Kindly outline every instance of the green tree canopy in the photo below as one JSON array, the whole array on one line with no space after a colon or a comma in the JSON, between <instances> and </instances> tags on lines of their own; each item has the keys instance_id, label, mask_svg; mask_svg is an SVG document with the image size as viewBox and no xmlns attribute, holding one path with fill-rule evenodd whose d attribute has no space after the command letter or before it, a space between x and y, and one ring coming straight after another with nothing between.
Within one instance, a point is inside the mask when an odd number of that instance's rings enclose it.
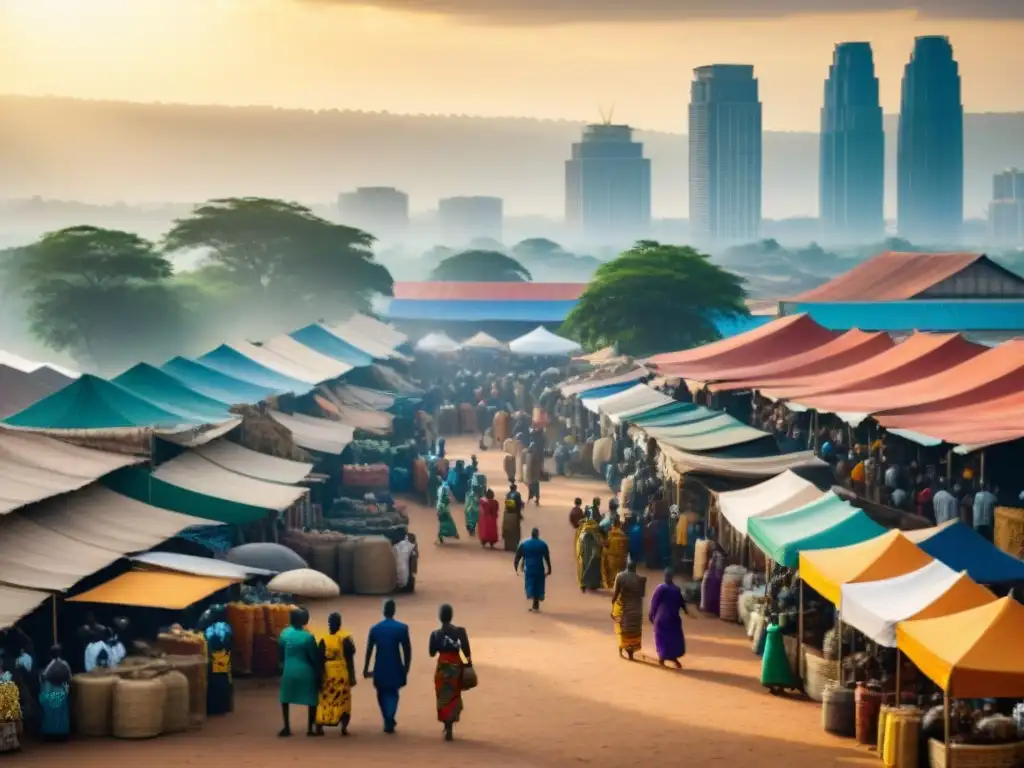
<instances>
[{"instance_id":1,"label":"green tree canopy","mask_svg":"<svg viewBox=\"0 0 1024 768\"><path fill-rule=\"evenodd\" d=\"M299 204L269 198L247 197L211 200L195 209L190 216L176 221L163 240L166 252L203 248L207 253L206 266L215 267L220 278L234 284L244 302L255 302L281 326L319 317L333 317L347 308L367 312L374 294L392 295L393 281L387 269L375 260L372 247L376 239L366 232L327 221Z\"/></svg>"},{"instance_id":2,"label":"green tree canopy","mask_svg":"<svg viewBox=\"0 0 1024 768\"><path fill-rule=\"evenodd\" d=\"M686 246L665 245L652 241L641 241L617 258L602 265L565 321L562 331L592 350L615 343L623 353L639 356L683 349L716 340L718 336L714 320L719 317L748 315L742 279L712 263L708 256Z\"/></svg>"},{"instance_id":3,"label":"green tree canopy","mask_svg":"<svg viewBox=\"0 0 1024 768\"><path fill-rule=\"evenodd\" d=\"M530 282L532 278L531 274L520 262L500 252L490 251L470 250L453 255L441 261L431 273L430 279L434 281L457 282Z\"/></svg>"},{"instance_id":4,"label":"green tree canopy","mask_svg":"<svg viewBox=\"0 0 1024 768\"><path fill-rule=\"evenodd\" d=\"M78 360L89 363L104 373L166 350L176 352L180 339L180 312L175 296L167 285L173 266L156 249L154 244L132 233L86 226L77 226L49 233L25 249L18 260L16 279L26 295L31 332L55 351L67 351Z\"/></svg>"}]
</instances>

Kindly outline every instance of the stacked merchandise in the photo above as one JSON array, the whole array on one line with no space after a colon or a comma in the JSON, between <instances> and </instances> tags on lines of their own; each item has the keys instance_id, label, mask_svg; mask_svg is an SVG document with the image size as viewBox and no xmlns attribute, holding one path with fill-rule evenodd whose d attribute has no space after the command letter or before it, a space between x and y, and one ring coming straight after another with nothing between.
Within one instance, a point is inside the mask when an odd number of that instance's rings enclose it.
<instances>
[{"instance_id":1,"label":"stacked merchandise","mask_svg":"<svg viewBox=\"0 0 1024 768\"><path fill-rule=\"evenodd\" d=\"M387 464L378 463L367 465L343 465L342 470L342 486L345 491L368 491L385 490L389 487L390 479L390 470Z\"/></svg>"},{"instance_id":2,"label":"stacked merchandise","mask_svg":"<svg viewBox=\"0 0 1024 768\"><path fill-rule=\"evenodd\" d=\"M409 519L402 509L396 506L391 498L381 495L371 500L358 501L350 499L339 499L325 515L324 526L327 530L352 536L367 536L376 535L385 536L394 544L404 539L408 533Z\"/></svg>"},{"instance_id":3,"label":"stacked merchandise","mask_svg":"<svg viewBox=\"0 0 1024 768\"><path fill-rule=\"evenodd\" d=\"M388 488L396 492L407 492L412 490L414 465L418 455L414 441L408 441L395 445L383 440L357 440L351 444L352 457L351 462L345 469L349 469L351 465L385 465L387 469L387 481L382 485L375 487ZM364 480L358 478L354 484L346 478L343 469L343 481L347 487L375 489L376 488L358 484ZM381 482L379 475L375 482Z\"/></svg>"},{"instance_id":4,"label":"stacked merchandise","mask_svg":"<svg viewBox=\"0 0 1024 768\"><path fill-rule=\"evenodd\" d=\"M724 570L720 591L719 615L722 620L734 622L739 622L738 600L743 580L747 573L747 569L739 565L729 565Z\"/></svg>"}]
</instances>

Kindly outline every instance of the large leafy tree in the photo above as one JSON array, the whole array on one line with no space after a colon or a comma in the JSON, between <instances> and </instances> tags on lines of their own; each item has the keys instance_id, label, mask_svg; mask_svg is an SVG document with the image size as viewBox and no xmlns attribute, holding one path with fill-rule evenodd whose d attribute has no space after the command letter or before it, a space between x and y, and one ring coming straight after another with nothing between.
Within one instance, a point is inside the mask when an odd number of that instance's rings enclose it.
<instances>
[{"instance_id":1,"label":"large leafy tree","mask_svg":"<svg viewBox=\"0 0 1024 768\"><path fill-rule=\"evenodd\" d=\"M623 353L639 356L688 348L718 339L715 318L748 315L742 279L712 263L708 256L686 246L665 245L652 241L641 241L617 258L601 266L564 323L563 332L588 347L594 349L615 343Z\"/></svg>"},{"instance_id":2,"label":"large leafy tree","mask_svg":"<svg viewBox=\"0 0 1024 768\"><path fill-rule=\"evenodd\" d=\"M269 198L247 197L211 200L195 209L190 216L177 220L163 241L167 252L201 249L206 252L205 266L214 270L220 279L235 286L240 304L259 308L265 332L270 324L281 327L320 317L333 317L350 310L367 311L374 294L392 295L393 281L388 270L374 259L374 237L361 230L333 223L314 214L310 209L298 204Z\"/></svg>"},{"instance_id":3,"label":"large leafy tree","mask_svg":"<svg viewBox=\"0 0 1024 768\"><path fill-rule=\"evenodd\" d=\"M80 362L105 373L127 364L177 349L180 342L180 312L175 296L167 284L173 267L151 242L132 233L89 226L76 226L49 233L20 253L17 259L15 279L28 303L28 315L32 333L53 350L68 352Z\"/></svg>"},{"instance_id":4,"label":"large leafy tree","mask_svg":"<svg viewBox=\"0 0 1024 768\"><path fill-rule=\"evenodd\" d=\"M497 251L471 250L453 255L443 260L432 270L430 278L433 281L460 282L530 282L532 277L529 271L517 260Z\"/></svg>"}]
</instances>

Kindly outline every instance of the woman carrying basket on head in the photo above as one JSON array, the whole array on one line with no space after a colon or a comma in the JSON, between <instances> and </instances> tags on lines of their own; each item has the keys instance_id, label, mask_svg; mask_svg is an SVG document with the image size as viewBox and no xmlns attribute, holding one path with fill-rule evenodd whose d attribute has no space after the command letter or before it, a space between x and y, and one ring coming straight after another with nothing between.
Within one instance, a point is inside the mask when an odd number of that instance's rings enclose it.
<instances>
[{"instance_id":1,"label":"woman carrying basket on head","mask_svg":"<svg viewBox=\"0 0 1024 768\"><path fill-rule=\"evenodd\" d=\"M437 657L437 665L435 673L435 688L438 719L444 726L444 737L446 741L452 741L454 724L459 721L463 706L462 695L466 670L472 668L471 650L466 630L453 624L453 609L449 604L445 604L440 607L439 618L442 625L431 633L429 644L429 653L431 657Z\"/></svg>"}]
</instances>

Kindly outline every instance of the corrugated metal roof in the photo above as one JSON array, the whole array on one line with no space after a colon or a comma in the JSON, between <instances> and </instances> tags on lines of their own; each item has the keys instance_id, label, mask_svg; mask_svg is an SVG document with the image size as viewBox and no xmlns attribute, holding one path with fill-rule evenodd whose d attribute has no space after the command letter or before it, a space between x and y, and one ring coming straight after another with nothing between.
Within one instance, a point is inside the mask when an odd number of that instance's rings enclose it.
<instances>
[{"instance_id":1,"label":"corrugated metal roof","mask_svg":"<svg viewBox=\"0 0 1024 768\"><path fill-rule=\"evenodd\" d=\"M834 330L859 329L892 332L917 330L935 332L1024 331L1024 300L917 300L913 301L861 301L826 303L796 303L793 311L807 314L824 327Z\"/></svg>"},{"instance_id":2,"label":"corrugated metal roof","mask_svg":"<svg viewBox=\"0 0 1024 768\"><path fill-rule=\"evenodd\" d=\"M973 253L933 253L891 252L882 253L860 264L849 271L823 285L794 297L793 302L831 302L894 301L911 299L984 258L983 254Z\"/></svg>"},{"instance_id":3,"label":"corrugated metal roof","mask_svg":"<svg viewBox=\"0 0 1024 768\"><path fill-rule=\"evenodd\" d=\"M393 295L396 300L497 301L577 301L587 287L586 283L495 282L494 282L398 282L394 284Z\"/></svg>"}]
</instances>

